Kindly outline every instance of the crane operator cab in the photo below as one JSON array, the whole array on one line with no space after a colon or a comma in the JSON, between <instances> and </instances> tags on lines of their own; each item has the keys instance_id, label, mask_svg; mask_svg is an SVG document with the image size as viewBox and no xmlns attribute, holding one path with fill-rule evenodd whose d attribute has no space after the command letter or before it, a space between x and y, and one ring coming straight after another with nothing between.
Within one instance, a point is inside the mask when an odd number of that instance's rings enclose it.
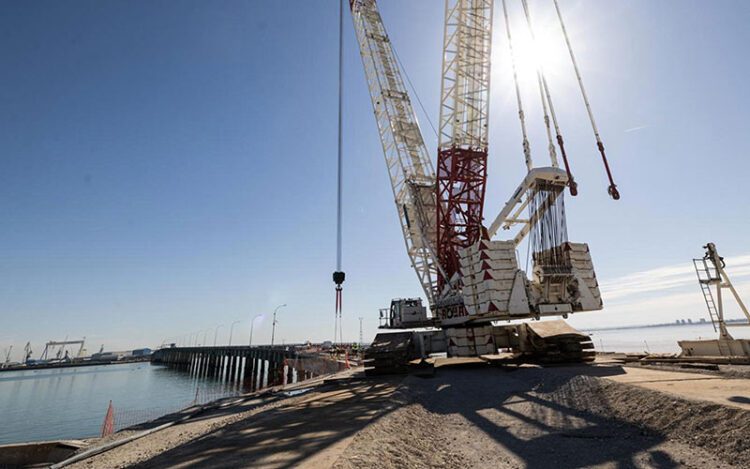
<instances>
[{"instance_id":1,"label":"crane operator cab","mask_svg":"<svg viewBox=\"0 0 750 469\"><path fill-rule=\"evenodd\" d=\"M395 329L403 329L417 327L424 327L432 325L432 320L427 317L426 307L422 305L422 298L410 298L406 299L393 299L389 308L380 309L380 328Z\"/></svg>"}]
</instances>

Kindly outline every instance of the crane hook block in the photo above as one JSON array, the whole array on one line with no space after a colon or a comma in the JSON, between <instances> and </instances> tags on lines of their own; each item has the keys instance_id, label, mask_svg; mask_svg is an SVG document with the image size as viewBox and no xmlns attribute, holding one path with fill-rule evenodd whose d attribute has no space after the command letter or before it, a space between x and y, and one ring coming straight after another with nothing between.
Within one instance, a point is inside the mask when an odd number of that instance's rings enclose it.
<instances>
[{"instance_id":1,"label":"crane hook block","mask_svg":"<svg viewBox=\"0 0 750 469\"><path fill-rule=\"evenodd\" d=\"M578 184L571 178L568 183L569 185L569 190L571 195L573 196L577 196L578 194Z\"/></svg>"},{"instance_id":2,"label":"crane hook block","mask_svg":"<svg viewBox=\"0 0 750 469\"><path fill-rule=\"evenodd\" d=\"M345 281L345 273L341 271L337 271L333 272L333 280L336 285L339 286Z\"/></svg>"}]
</instances>

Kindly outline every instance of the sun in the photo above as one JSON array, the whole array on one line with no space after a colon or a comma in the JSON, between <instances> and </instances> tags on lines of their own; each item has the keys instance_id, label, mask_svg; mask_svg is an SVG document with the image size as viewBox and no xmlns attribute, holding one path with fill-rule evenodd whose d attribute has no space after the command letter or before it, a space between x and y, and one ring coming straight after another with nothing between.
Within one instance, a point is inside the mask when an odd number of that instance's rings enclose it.
<instances>
[{"instance_id":1,"label":"sun","mask_svg":"<svg viewBox=\"0 0 750 469\"><path fill-rule=\"evenodd\" d=\"M533 37L524 20L521 28L516 28L513 37L513 53L519 77L524 77L524 82L530 78L536 81L537 69L549 76L559 75L564 62L563 57L564 50L560 49L560 39L552 34L554 29L549 25L535 24Z\"/></svg>"},{"instance_id":2,"label":"sun","mask_svg":"<svg viewBox=\"0 0 750 469\"><path fill-rule=\"evenodd\" d=\"M513 57L519 79L522 83L537 82L537 70L542 71L548 78L561 74L567 55L560 29L555 17L551 16L552 12L540 9L532 11L532 24L530 29L523 11L519 8L516 12L508 10ZM503 21L500 25L503 30L503 35L507 42L507 31L506 26Z\"/></svg>"}]
</instances>

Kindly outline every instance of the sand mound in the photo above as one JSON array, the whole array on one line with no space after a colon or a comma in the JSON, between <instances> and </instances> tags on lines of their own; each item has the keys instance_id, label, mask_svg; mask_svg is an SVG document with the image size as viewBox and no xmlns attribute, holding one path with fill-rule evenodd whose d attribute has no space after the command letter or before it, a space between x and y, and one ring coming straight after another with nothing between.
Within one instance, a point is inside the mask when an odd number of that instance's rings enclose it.
<instances>
[{"instance_id":1,"label":"sand mound","mask_svg":"<svg viewBox=\"0 0 750 469\"><path fill-rule=\"evenodd\" d=\"M726 462L744 467L750 467L750 411L703 402L678 399L663 393L648 390L631 385L613 382L600 378L585 376L577 376L553 391L539 393L545 398L562 405L604 417L617 419L695 447L702 447Z\"/></svg>"}]
</instances>

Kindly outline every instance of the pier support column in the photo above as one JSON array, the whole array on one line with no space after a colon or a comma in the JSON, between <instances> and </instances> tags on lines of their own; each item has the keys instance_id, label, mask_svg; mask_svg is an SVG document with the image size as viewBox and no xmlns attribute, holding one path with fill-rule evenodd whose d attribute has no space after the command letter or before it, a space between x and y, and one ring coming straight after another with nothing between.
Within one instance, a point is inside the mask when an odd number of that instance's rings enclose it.
<instances>
[{"instance_id":1,"label":"pier support column","mask_svg":"<svg viewBox=\"0 0 750 469\"><path fill-rule=\"evenodd\" d=\"M216 365L216 356L208 352L205 352L206 360L206 375L205 373L206 378L213 378L215 373Z\"/></svg>"},{"instance_id":2,"label":"pier support column","mask_svg":"<svg viewBox=\"0 0 750 469\"><path fill-rule=\"evenodd\" d=\"M273 352L269 358L268 387L275 386L278 384L278 377L279 375L278 370L278 366L277 355Z\"/></svg>"},{"instance_id":3,"label":"pier support column","mask_svg":"<svg viewBox=\"0 0 750 469\"><path fill-rule=\"evenodd\" d=\"M292 362L288 359L285 360L286 364L286 380L285 384L292 384L294 381L294 369L292 365Z\"/></svg>"},{"instance_id":4,"label":"pier support column","mask_svg":"<svg viewBox=\"0 0 750 469\"><path fill-rule=\"evenodd\" d=\"M236 357L237 365L235 371L235 382L239 382L241 378L242 373L243 361L243 356L241 352L238 352Z\"/></svg>"},{"instance_id":5,"label":"pier support column","mask_svg":"<svg viewBox=\"0 0 750 469\"><path fill-rule=\"evenodd\" d=\"M267 383L268 361L268 356L265 352L261 358L261 370L259 384L259 389L266 387Z\"/></svg>"},{"instance_id":6,"label":"pier support column","mask_svg":"<svg viewBox=\"0 0 750 469\"><path fill-rule=\"evenodd\" d=\"M240 352L238 352L237 359L237 367L235 375L235 380L238 384L242 378L242 372L244 364L243 361L243 354Z\"/></svg>"},{"instance_id":7,"label":"pier support column","mask_svg":"<svg viewBox=\"0 0 750 469\"><path fill-rule=\"evenodd\" d=\"M250 377L251 381L251 391L255 391L257 388L258 362L257 364L257 353L255 350L251 350L250 354L251 366L251 373Z\"/></svg>"},{"instance_id":8,"label":"pier support column","mask_svg":"<svg viewBox=\"0 0 750 469\"><path fill-rule=\"evenodd\" d=\"M244 371L242 387L243 391L248 391L250 387L250 382L252 378L252 367L251 352L249 351L244 354L245 358Z\"/></svg>"},{"instance_id":9,"label":"pier support column","mask_svg":"<svg viewBox=\"0 0 750 469\"><path fill-rule=\"evenodd\" d=\"M274 385L277 386L282 385L284 380L284 364L282 356L277 355L275 358L275 366L274 371L275 376Z\"/></svg>"},{"instance_id":10,"label":"pier support column","mask_svg":"<svg viewBox=\"0 0 750 469\"><path fill-rule=\"evenodd\" d=\"M231 357L231 367L228 374L228 382L230 383L234 383L235 381L235 374L237 366L237 356L235 352L233 350Z\"/></svg>"},{"instance_id":11,"label":"pier support column","mask_svg":"<svg viewBox=\"0 0 750 469\"><path fill-rule=\"evenodd\" d=\"M302 359L297 358L295 361L296 377L297 382L304 381L305 379L305 372L303 364L304 363Z\"/></svg>"},{"instance_id":12,"label":"pier support column","mask_svg":"<svg viewBox=\"0 0 750 469\"><path fill-rule=\"evenodd\" d=\"M226 379L227 383L232 383L233 379L234 367L235 369L236 363L236 358L233 351L231 351L229 356L228 359L228 365L226 375Z\"/></svg>"}]
</instances>

